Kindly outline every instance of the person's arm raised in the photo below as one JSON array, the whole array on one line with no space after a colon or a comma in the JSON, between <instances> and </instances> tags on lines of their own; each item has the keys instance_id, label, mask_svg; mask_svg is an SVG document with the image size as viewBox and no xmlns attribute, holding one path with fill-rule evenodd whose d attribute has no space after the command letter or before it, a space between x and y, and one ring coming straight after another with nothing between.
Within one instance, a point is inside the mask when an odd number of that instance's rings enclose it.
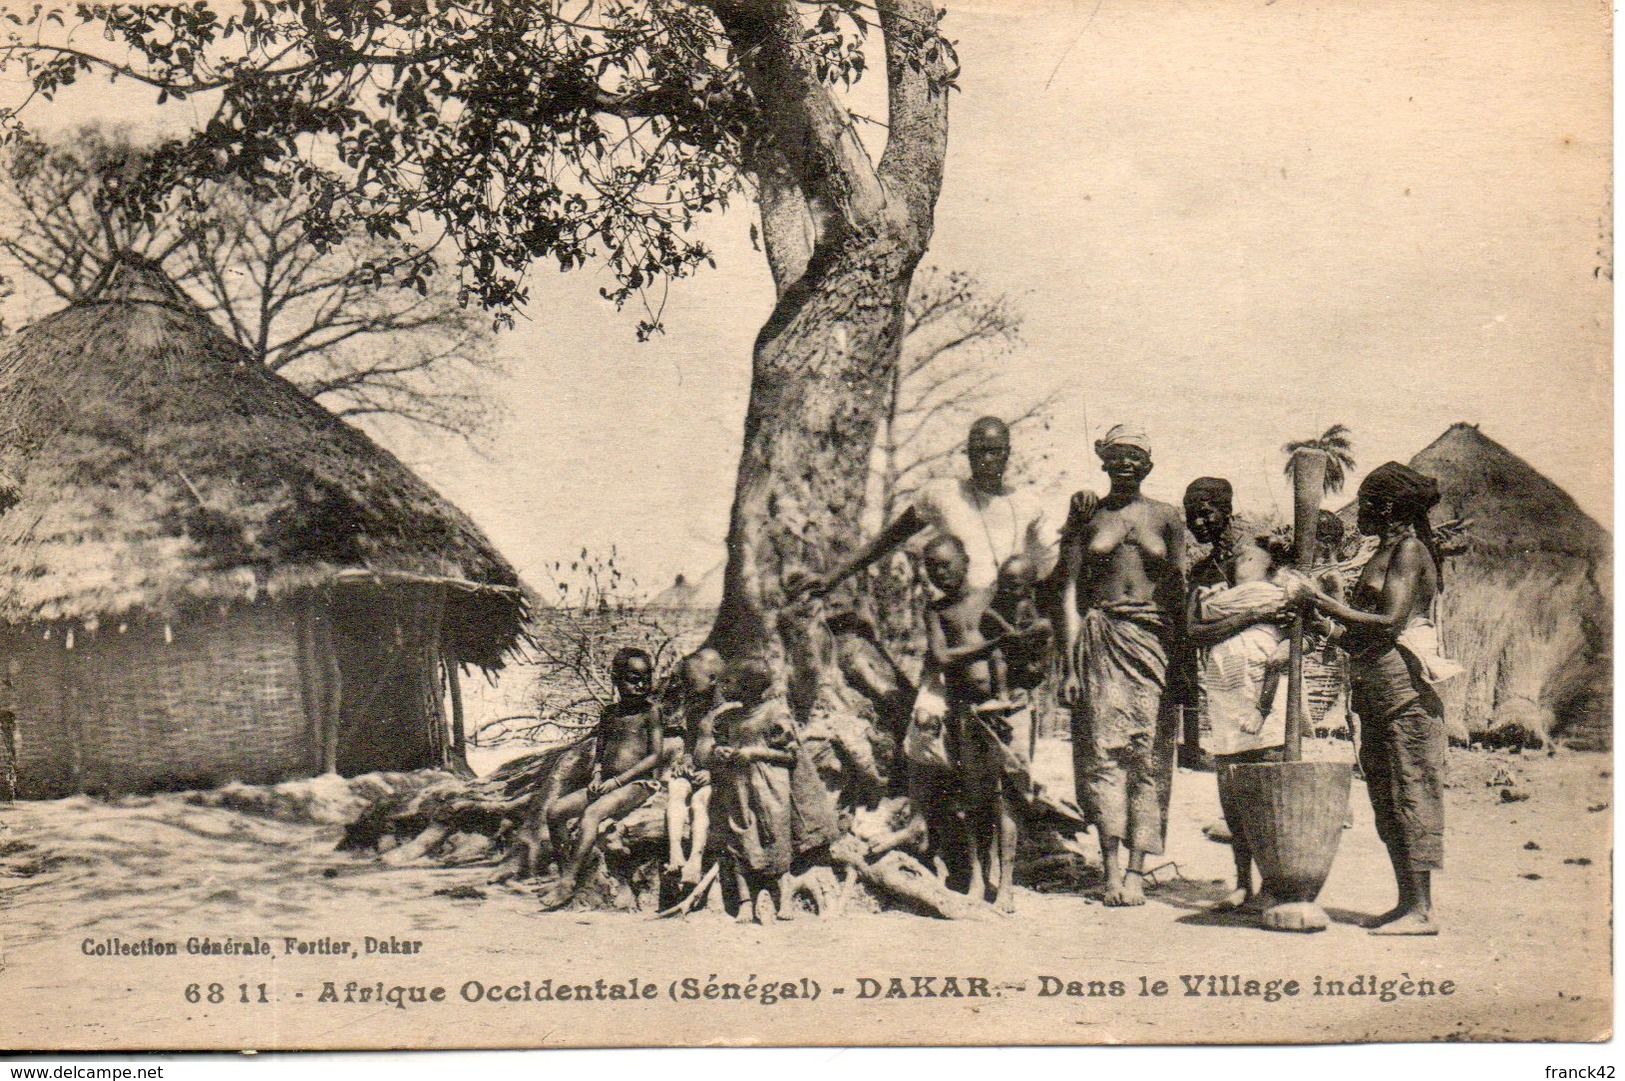
<instances>
[{"instance_id":1,"label":"person's arm raised","mask_svg":"<svg viewBox=\"0 0 1625 1081\"><path fill-rule=\"evenodd\" d=\"M820 596L827 593L849 577L889 554L926 527L927 522L914 507L910 506L875 537L861 547L847 559L824 574L807 575L788 587L792 600L811 595Z\"/></svg>"},{"instance_id":2,"label":"person's arm raised","mask_svg":"<svg viewBox=\"0 0 1625 1081\"><path fill-rule=\"evenodd\" d=\"M1199 646L1209 646L1225 640L1254 625L1275 620L1280 610L1256 613L1242 613L1204 621L1198 615L1200 604L1193 598L1191 604L1187 606L1185 633L1190 642Z\"/></svg>"}]
</instances>

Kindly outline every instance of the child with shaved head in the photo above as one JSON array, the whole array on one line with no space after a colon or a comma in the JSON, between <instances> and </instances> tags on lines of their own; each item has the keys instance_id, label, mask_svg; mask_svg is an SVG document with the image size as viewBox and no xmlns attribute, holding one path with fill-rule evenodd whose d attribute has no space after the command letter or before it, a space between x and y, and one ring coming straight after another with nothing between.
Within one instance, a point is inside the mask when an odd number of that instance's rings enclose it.
<instances>
[{"instance_id":1,"label":"child with shaved head","mask_svg":"<svg viewBox=\"0 0 1625 1081\"><path fill-rule=\"evenodd\" d=\"M1005 778L1009 731L1008 668L1004 651L1024 649L1050 631L1047 622L1029 620L1020 628L998 629L1003 620L967 585L967 558L964 544L951 534L941 534L929 543L923 553L926 576L940 596L927 609L926 625L929 663L942 674L948 706L948 755L959 774L960 818L968 851L970 876L968 894L984 901L991 882L996 906L1008 912L1013 904L1012 878L1019 828ZM1005 591L1010 614L1020 620L1021 566L1011 567ZM984 636L984 619L994 616L994 635Z\"/></svg>"}]
</instances>

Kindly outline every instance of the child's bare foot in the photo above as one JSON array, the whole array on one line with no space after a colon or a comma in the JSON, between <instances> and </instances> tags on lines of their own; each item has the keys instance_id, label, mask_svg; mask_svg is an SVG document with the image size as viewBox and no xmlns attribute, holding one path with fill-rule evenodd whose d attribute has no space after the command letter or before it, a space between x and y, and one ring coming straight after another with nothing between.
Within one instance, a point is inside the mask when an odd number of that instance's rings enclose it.
<instances>
[{"instance_id":1,"label":"child's bare foot","mask_svg":"<svg viewBox=\"0 0 1625 1081\"><path fill-rule=\"evenodd\" d=\"M574 895L574 888L570 883L562 881L555 885L540 897L540 905L545 912L559 909L570 903Z\"/></svg>"},{"instance_id":2,"label":"child's bare foot","mask_svg":"<svg viewBox=\"0 0 1625 1081\"><path fill-rule=\"evenodd\" d=\"M1224 898L1212 905L1210 910L1217 913L1223 913L1239 911L1254 897L1249 891L1238 887L1227 894Z\"/></svg>"},{"instance_id":3,"label":"child's bare foot","mask_svg":"<svg viewBox=\"0 0 1625 1081\"><path fill-rule=\"evenodd\" d=\"M680 882L686 886L693 886L698 884L701 876L701 870L700 861L696 858L684 862L680 869Z\"/></svg>"},{"instance_id":4,"label":"child's bare foot","mask_svg":"<svg viewBox=\"0 0 1625 1081\"><path fill-rule=\"evenodd\" d=\"M1434 936L1439 934L1439 926L1432 918L1430 913L1423 911L1410 911L1397 918L1369 930L1368 934L1380 936Z\"/></svg>"},{"instance_id":5,"label":"child's bare foot","mask_svg":"<svg viewBox=\"0 0 1625 1081\"><path fill-rule=\"evenodd\" d=\"M1015 909L1013 890L1004 890L994 900L994 910L1006 915L1013 914Z\"/></svg>"}]
</instances>

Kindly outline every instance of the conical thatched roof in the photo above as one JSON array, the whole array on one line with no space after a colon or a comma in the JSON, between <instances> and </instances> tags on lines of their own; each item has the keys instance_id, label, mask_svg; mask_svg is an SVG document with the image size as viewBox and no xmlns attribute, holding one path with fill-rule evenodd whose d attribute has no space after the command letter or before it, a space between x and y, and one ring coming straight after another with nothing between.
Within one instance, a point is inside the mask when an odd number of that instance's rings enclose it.
<instances>
[{"instance_id":1,"label":"conical thatched roof","mask_svg":"<svg viewBox=\"0 0 1625 1081\"><path fill-rule=\"evenodd\" d=\"M681 574L677 575L674 584L656 595L649 601L649 607L660 609L689 609L702 610L715 609L720 605L724 564L719 562L700 577L692 579Z\"/></svg>"},{"instance_id":2,"label":"conical thatched roof","mask_svg":"<svg viewBox=\"0 0 1625 1081\"><path fill-rule=\"evenodd\" d=\"M332 582L345 576L442 580L453 586L447 624L462 661L495 667L521 631L523 607L516 573L475 525L390 454L258 363L216 328L153 263L127 256L115 262L91 296L0 343L0 620L16 623L69 620L93 623L146 613L170 618L196 602L244 602Z\"/></svg>"},{"instance_id":3,"label":"conical thatched roof","mask_svg":"<svg viewBox=\"0 0 1625 1081\"><path fill-rule=\"evenodd\" d=\"M1437 479L1442 497L1433 520L1470 519L1464 551L1446 564L1441 616L1445 649L1468 668L1465 678L1445 685L1446 718L1458 719L1474 737L1535 745L1555 734L1579 746L1608 747L1611 731L1611 535L1557 485L1473 424L1457 423L1410 459L1410 466ZM1357 500L1339 513L1352 525L1357 513Z\"/></svg>"},{"instance_id":4,"label":"conical thatched roof","mask_svg":"<svg viewBox=\"0 0 1625 1081\"><path fill-rule=\"evenodd\" d=\"M1442 498L1433 515L1434 519L1470 518L1473 523L1467 539L1474 549L1503 554L1560 553L1592 560L1605 559L1611 551L1611 538L1607 530L1584 512L1564 490L1511 451L1480 431L1477 425L1461 422L1453 425L1410 460L1409 465L1438 481ZM1352 529L1357 513L1357 500L1338 512Z\"/></svg>"}]
</instances>

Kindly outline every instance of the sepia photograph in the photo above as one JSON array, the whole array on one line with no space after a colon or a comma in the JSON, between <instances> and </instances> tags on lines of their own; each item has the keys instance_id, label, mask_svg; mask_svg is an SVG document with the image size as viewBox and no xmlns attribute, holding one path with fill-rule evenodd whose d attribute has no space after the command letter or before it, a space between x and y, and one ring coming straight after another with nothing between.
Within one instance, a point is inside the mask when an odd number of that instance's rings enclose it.
<instances>
[{"instance_id":1,"label":"sepia photograph","mask_svg":"<svg viewBox=\"0 0 1625 1081\"><path fill-rule=\"evenodd\" d=\"M8 1053L738 1047L1595 1043L1613 1040L1613 9L1597 0L1487 0L1469 5L1303 0L241 0L109 5L0 2L0 982Z\"/></svg>"}]
</instances>

